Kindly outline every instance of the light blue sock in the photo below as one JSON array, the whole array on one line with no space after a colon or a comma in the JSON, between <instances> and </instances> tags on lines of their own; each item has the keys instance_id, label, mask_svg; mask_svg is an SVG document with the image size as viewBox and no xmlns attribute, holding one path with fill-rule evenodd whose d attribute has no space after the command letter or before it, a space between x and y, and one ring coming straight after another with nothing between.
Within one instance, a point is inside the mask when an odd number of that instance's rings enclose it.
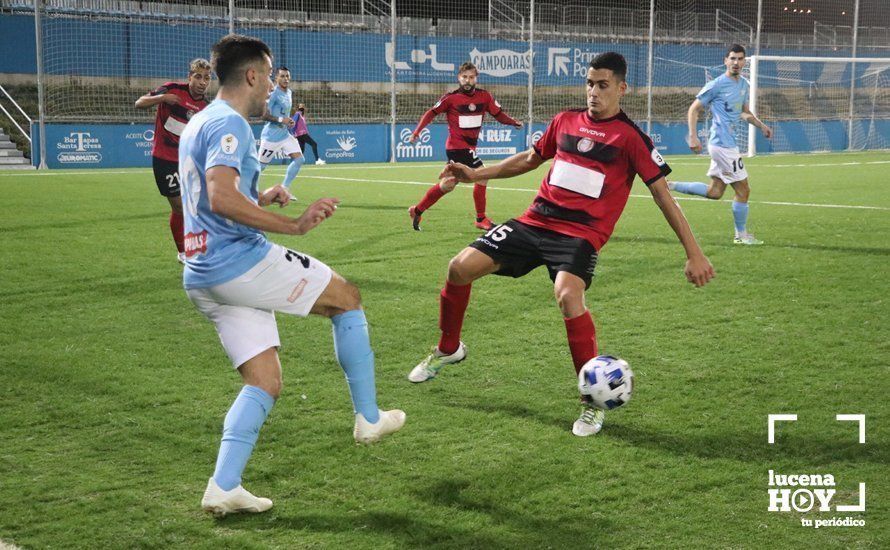
<instances>
[{"instance_id":1,"label":"light blue sock","mask_svg":"<svg viewBox=\"0 0 890 550\"><path fill-rule=\"evenodd\" d=\"M260 172L263 172L269 165L269 163L265 163L261 162L260 165Z\"/></svg>"},{"instance_id":2,"label":"light blue sock","mask_svg":"<svg viewBox=\"0 0 890 550\"><path fill-rule=\"evenodd\" d=\"M379 410L377 405L374 372L374 356L370 343L367 321L363 310L352 310L332 317L335 353L338 361L345 374L354 407L354 412L362 414L368 422L375 423L379 420Z\"/></svg>"},{"instance_id":3,"label":"light blue sock","mask_svg":"<svg viewBox=\"0 0 890 550\"><path fill-rule=\"evenodd\" d=\"M685 194L695 195L705 197L707 197L708 185L702 182L672 182L673 190Z\"/></svg>"},{"instance_id":4,"label":"light blue sock","mask_svg":"<svg viewBox=\"0 0 890 550\"><path fill-rule=\"evenodd\" d=\"M738 202L734 200L732 203L732 210L736 232L740 234L745 234L749 210L748 203Z\"/></svg>"},{"instance_id":5,"label":"light blue sock","mask_svg":"<svg viewBox=\"0 0 890 550\"><path fill-rule=\"evenodd\" d=\"M305 162L305 158L303 155L292 160L288 167L282 184L285 188L289 189L291 184L295 178L298 174L302 166Z\"/></svg>"},{"instance_id":6,"label":"light blue sock","mask_svg":"<svg viewBox=\"0 0 890 550\"><path fill-rule=\"evenodd\" d=\"M241 475L251 455L261 427L275 402L274 398L259 387L245 385L233 403L225 418L222 439L213 478L221 489L228 491L241 484Z\"/></svg>"}]
</instances>

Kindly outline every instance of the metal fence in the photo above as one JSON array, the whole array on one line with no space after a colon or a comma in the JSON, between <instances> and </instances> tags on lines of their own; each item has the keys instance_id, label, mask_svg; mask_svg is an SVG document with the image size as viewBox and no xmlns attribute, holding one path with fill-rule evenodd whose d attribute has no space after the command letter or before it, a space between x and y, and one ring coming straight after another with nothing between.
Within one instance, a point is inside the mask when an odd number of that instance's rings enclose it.
<instances>
[{"instance_id":1,"label":"metal fence","mask_svg":"<svg viewBox=\"0 0 890 550\"><path fill-rule=\"evenodd\" d=\"M395 0L192 0L147 2L131 0L0 0L2 14L34 18L40 121L146 121L147 113L133 109L133 100L164 80L183 79L189 58L208 56L209 45L231 31L257 35L271 44L277 61L292 68L295 98L305 105L312 122L348 123L371 122L389 124L395 153L397 125L414 122L445 92L456 87L455 68L468 59L480 66L480 86L490 90L510 114L529 123L545 122L562 109L583 104L583 72L593 55L611 48L624 54L630 64L628 93L623 103L626 113L648 130L653 122L680 122L699 87L722 70L722 56L728 43L743 43L751 54L857 56L890 56L890 30L872 24L887 9L880 0L825 0L824 8L850 13L850 25L812 23L812 32L763 32L764 19L775 16L773 2L744 2L730 10L702 11L694 0L649 0L647 9L622 7L616 0L592 0L584 3L489 0L483 4L452 0L433 3Z\"/></svg>"}]
</instances>

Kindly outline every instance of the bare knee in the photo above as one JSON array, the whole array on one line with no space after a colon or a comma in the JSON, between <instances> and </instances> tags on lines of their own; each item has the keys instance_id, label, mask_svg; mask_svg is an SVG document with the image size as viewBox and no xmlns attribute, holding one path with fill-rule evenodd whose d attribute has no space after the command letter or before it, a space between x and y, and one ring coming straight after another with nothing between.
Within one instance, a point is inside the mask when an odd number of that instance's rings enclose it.
<instances>
[{"instance_id":1,"label":"bare knee","mask_svg":"<svg viewBox=\"0 0 890 550\"><path fill-rule=\"evenodd\" d=\"M750 189L746 182L744 182L735 186L734 185L735 197L736 202L748 202L750 191Z\"/></svg>"},{"instance_id":2,"label":"bare knee","mask_svg":"<svg viewBox=\"0 0 890 550\"><path fill-rule=\"evenodd\" d=\"M574 318L584 313L586 309L584 302L584 295L583 290L565 286L557 286L555 289L555 296L559 307L564 317L569 319Z\"/></svg>"},{"instance_id":3,"label":"bare knee","mask_svg":"<svg viewBox=\"0 0 890 550\"><path fill-rule=\"evenodd\" d=\"M283 383L280 377L276 377L260 381L252 385L259 387L269 394L273 399L278 400L283 387Z\"/></svg>"},{"instance_id":4,"label":"bare knee","mask_svg":"<svg viewBox=\"0 0 890 550\"><path fill-rule=\"evenodd\" d=\"M277 400L281 393L283 384L280 364L277 353L277 348L273 347L268 349L247 361L238 368L240 374L244 383L261 389Z\"/></svg>"},{"instance_id":5,"label":"bare knee","mask_svg":"<svg viewBox=\"0 0 890 550\"><path fill-rule=\"evenodd\" d=\"M348 311L361 309L361 295L357 286L347 281L337 273L332 273L332 279L325 290L315 303L310 311L313 314L324 316L330 318Z\"/></svg>"},{"instance_id":6,"label":"bare knee","mask_svg":"<svg viewBox=\"0 0 890 550\"><path fill-rule=\"evenodd\" d=\"M342 308L347 311L361 309L362 302L359 288L355 285L347 281L346 280L344 292L344 299Z\"/></svg>"},{"instance_id":7,"label":"bare knee","mask_svg":"<svg viewBox=\"0 0 890 550\"><path fill-rule=\"evenodd\" d=\"M474 279L462 261L461 256L456 256L450 260L448 267L447 279L450 283L462 286L472 283Z\"/></svg>"},{"instance_id":8,"label":"bare knee","mask_svg":"<svg viewBox=\"0 0 890 550\"><path fill-rule=\"evenodd\" d=\"M451 182L449 183L441 183L439 184L440 190L444 193L450 193L455 187L457 183L455 182Z\"/></svg>"}]
</instances>

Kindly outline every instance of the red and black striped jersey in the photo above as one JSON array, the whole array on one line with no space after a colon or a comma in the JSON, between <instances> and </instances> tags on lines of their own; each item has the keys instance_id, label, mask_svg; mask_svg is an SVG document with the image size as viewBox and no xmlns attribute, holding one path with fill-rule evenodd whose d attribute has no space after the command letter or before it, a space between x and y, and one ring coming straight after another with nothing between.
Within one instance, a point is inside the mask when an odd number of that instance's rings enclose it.
<instances>
[{"instance_id":1,"label":"red and black striped jersey","mask_svg":"<svg viewBox=\"0 0 890 550\"><path fill-rule=\"evenodd\" d=\"M518 125L519 123L504 113L500 105L489 92L483 89L476 88L473 93L467 94L458 89L444 95L423 117L414 132L418 133L438 114L446 113L449 132L446 142L446 150L467 149L475 149L486 112L501 122L510 125Z\"/></svg>"},{"instance_id":2,"label":"red and black striped jersey","mask_svg":"<svg viewBox=\"0 0 890 550\"><path fill-rule=\"evenodd\" d=\"M636 174L649 185L670 173L670 169L654 146L650 138L622 112L607 119L595 120L588 115L587 108L561 112L553 119L540 139L533 147L544 160L555 159L531 206L518 220L523 223L587 240L598 250L607 242L627 202Z\"/></svg>"},{"instance_id":3,"label":"red and black striped jersey","mask_svg":"<svg viewBox=\"0 0 890 550\"><path fill-rule=\"evenodd\" d=\"M191 94L187 83L168 82L149 93L153 96L165 94L175 94L179 99L179 103L170 105L165 102L158 104L155 125L155 134L152 149L152 156L169 161L178 162L178 148L180 136L190 118L208 105L207 97L194 98Z\"/></svg>"}]
</instances>

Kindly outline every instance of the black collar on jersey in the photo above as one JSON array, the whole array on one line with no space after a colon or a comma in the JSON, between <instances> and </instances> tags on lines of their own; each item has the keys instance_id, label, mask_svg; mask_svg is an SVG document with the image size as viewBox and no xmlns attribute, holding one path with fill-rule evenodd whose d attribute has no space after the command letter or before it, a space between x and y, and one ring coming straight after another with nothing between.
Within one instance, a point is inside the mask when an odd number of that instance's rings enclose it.
<instances>
[{"instance_id":1,"label":"black collar on jersey","mask_svg":"<svg viewBox=\"0 0 890 550\"><path fill-rule=\"evenodd\" d=\"M602 119L595 119L590 116L589 109L585 109L585 114L587 118L590 122L597 123L603 123L618 119L624 115L624 111L619 109L619 112L614 116Z\"/></svg>"}]
</instances>

